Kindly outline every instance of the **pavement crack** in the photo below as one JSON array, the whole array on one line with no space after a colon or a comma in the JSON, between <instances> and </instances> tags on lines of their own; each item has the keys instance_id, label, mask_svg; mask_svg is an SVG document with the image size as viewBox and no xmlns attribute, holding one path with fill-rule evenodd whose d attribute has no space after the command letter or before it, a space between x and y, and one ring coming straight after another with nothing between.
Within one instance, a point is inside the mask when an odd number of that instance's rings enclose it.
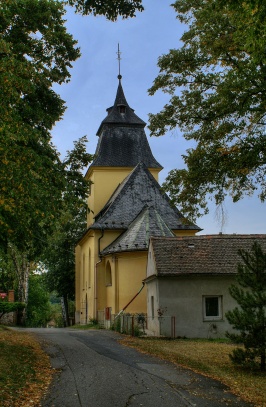
<instances>
[{"instance_id":1,"label":"pavement crack","mask_svg":"<svg viewBox=\"0 0 266 407\"><path fill-rule=\"evenodd\" d=\"M137 396L140 396L144 394L145 394L149 393L145 391L145 392L136 393L132 394L129 396L127 401L125 405L125 407L129 407L133 398Z\"/></svg>"}]
</instances>

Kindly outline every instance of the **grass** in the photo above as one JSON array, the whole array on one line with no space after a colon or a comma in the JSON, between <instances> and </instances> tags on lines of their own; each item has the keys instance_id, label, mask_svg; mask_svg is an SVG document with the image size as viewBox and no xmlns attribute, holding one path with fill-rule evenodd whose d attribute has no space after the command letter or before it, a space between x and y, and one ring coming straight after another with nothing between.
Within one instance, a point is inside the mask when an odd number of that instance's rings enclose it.
<instances>
[{"instance_id":1,"label":"grass","mask_svg":"<svg viewBox=\"0 0 266 407\"><path fill-rule=\"evenodd\" d=\"M30 334L9 329L0 325L0 399L1 407L21 407L38 406L42 396L50 383L52 375L52 370L50 367L49 357L43 352L39 343Z\"/></svg>"},{"instance_id":2,"label":"grass","mask_svg":"<svg viewBox=\"0 0 266 407\"><path fill-rule=\"evenodd\" d=\"M78 324L76 325L72 325L70 328L81 330L96 329L102 329L102 327L96 322L91 322L91 323L83 325Z\"/></svg>"},{"instance_id":3,"label":"grass","mask_svg":"<svg viewBox=\"0 0 266 407\"><path fill-rule=\"evenodd\" d=\"M139 338L125 337L120 343L137 349L142 352L157 356L161 358L191 369L196 372L218 380L228 386L233 393L257 407L266 407L266 374L261 372L252 372L233 365L228 356L236 346L226 341L196 340L180 339L170 340L155 338Z\"/></svg>"}]
</instances>

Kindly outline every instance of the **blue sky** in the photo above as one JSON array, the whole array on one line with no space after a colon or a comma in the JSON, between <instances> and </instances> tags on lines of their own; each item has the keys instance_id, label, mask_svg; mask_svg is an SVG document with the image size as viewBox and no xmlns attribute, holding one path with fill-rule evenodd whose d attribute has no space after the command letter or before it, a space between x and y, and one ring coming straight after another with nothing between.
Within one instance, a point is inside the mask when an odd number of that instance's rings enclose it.
<instances>
[{"instance_id":1,"label":"blue sky","mask_svg":"<svg viewBox=\"0 0 266 407\"><path fill-rule=\"evenodd\" d=\"M101 122L106 117L106 108L112 106L115 98L118 82L117 78L118 72L117 47L120 43L122 83L125 95L129 104L140 118L148 123L148 113L158 113L168 100L168 96L160 92L153 96L149 96L147 91L158 73L157 61L159 56L166 53L172 48L177 48L181 44L179 40L185 28L176 18L174 10L170 5L173 1L165 0L143 0L145 11L137 14L137 18L113 22L107 21L104 17L82 16L75 14L72 8L68 10L66 23L68 30L78 42L82 55L74 64L71 73L70 83L55 87L55 91L59 93L66 103L67 109L63 119L53 128L53 141L63 158L67 150L72 149L73 142L84 135L88 137L88 151L93 154L98 140L96 133ZM204 229L200 234L229 233L265 233L266 229L265 204L260 203L259 199L255 196L251 198L246 198L234 205L229 198L225 203L226 223L222 226L216 216L216 207L211 203L209 215L198 219L197 224ZM161 183L172 168L183 168L183 162L182 157L189 145L178 129L160 138L150 137L146 128L147 137L155 157L164 168L160 175Z\"/></svg>"}]
</instances>

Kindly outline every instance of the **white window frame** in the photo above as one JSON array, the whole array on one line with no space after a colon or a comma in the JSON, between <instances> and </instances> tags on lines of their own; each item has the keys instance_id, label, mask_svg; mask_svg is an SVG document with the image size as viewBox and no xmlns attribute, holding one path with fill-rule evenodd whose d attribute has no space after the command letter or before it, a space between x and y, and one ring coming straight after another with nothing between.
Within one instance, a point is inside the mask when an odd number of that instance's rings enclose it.
<instances>
[{"instance_id":1,"label":"white window frame","mask_svg":"<svg viewBox=\"0 0 266 407\"><path fill-rule=\"evenodd\" d=\"M203 311L203 320L206 321L213 321L222 320L223 318L223 314L222 299L222 295L205 295L202 297ZM206 315L206 299L208 299L209 298L217 298L218 300L218 315L212 315L214 316Z\"/></svg>"}]
</instances>

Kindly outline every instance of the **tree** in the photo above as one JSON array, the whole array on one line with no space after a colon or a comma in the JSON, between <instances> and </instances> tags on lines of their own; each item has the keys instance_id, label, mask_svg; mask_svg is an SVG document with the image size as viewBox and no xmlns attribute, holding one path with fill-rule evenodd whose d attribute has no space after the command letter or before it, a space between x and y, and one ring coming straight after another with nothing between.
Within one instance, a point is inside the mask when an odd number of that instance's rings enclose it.
<instances>
[{"instance_id":1,"label":"tree","mask_svg":"<svg viewBox=\"0 0 266 407\"><path fill-rule=\"evenodd\" d=\"M119 15L123 17L121 18L135 17L135 11L143 11L142 0L88 0L68 0L68 3L76 8L76 11L84 15L92 14L95 15L102 15L111 21L115 21Z\"/></svg>"},{"instance_id":2,"label":"tree","mask_svg":"<svg viewBox=\"0 0 266 407\"><path fill-rule=\"evenodd\" d=\"M52 316L52 308L49 299L49 293L47 293L44 280L44 275L32 274L29 278L29 291L27 307L27 312L26 325L32 327L45 327L50 320Z\"/></svg>"},{"instance_id":3,"label":"tree","mask_svg":"<svg viewBox=\"0 0 266 407\"><path fill-rule=\"evenodd\" d=\"M159 136L179 126L186 139L193 141L193 145L183 157L187 168L171 170L164 185L174 203L182 206L183 212L194 221L198 216L208 213L208 200L213 199L217 205L222 204L226 195L230 195L235 203L246 194L251 196L256 190L262 202L266 197L266 141L265 137L266 91L266 60L265 56L266 36L260 36L266 29L266 4L260 0L243 2L228 0L178 0L173 5L179 20L188 25L188 30L182 35L183 46L179 49L173 49L167 54L160 57L158 63L160 72L149 91L151 95L160 90L170 95L170 100L158 114L150 115L149 127L152 135Z\"/></svg>"},{"instance_id":4,"label":"tree","mask_svg":"<svg viewBox=\"0 0 266 407\"><path fill-rule=\"evenodd\" d=\"M9 252L18 280L18 294L20 301L27 303L29 271L32 261L36 262L45 248L65 205L63 198L67 181L64 165L60 160L58 152L51 142L51 131L54 124L61 119L65 110L64 101L53 91L53 85L69 81L71 64L81 55L74 39L66 30L64 24L65 6L69 4L76 7L76 11L85 14L101 14L114 21L119 15L125 18L134 16L136 10L142 11L141 0L128 1L124 0L109 1L91 0L71 0L67 1L55 0L0 0L0 89L1 93L0 108L0 245L5 252Z\"/></svg>"},{"instance_id":5,"label":"tree","mask_svg":"<svg viewBox=\"0 0 266 407\"><path fill-rule=\"evenodd\" d=\"M56 290L59 296L63 297L66 311L68 310L68 300L74 299L75 289L75 246L77 241L86 230L87 200L90 185L89 181L84 178L83 171L92 160L92 155L86 152L86 137L82 137L78 141L74 142L74 147L72 151L68 151L65 159L63 163L66 181L66 188L63 197L63 206L60 215L55 221L55 228L53 233L48 240L48 245L42 257L42 261L47 272L46 280L50 291Z\"/></svg>"},{"instance_id":6,"label":"tree","mask_svg":"<svg viewBox=\"0 0 266 407\"><path fill-rule=\"evenodd\" d=\"M58 153L51 142L51 128L61 118L65 109L64 102L54 91L52 87L54 83L60 84L69 80L71 63L79 57L80 53L75 41L65 28L63 18L65 11L62 1L46 0L6 0L1 2L0 21L0 87L1 91L0 112L0 183L1 187L0 206L0 223L1 227L0 242L4 247L10 240L19 250L26 251L39 249L41 243L50 232L56 215L60 207L64 180Z\"/></svg>"},{"instance_id":7,"label":"tree","mask_svg":"<svg viewBox=\"0 0 266 407\"><path fill-rule=\"evenodd\" d=\"M266 367L266 253L264 253L258 243L255 242L250 253L242 250L239 252L244 264L239 264L238 268L237 281L239 285L232 285L229 290L232 297L236 300L240 307L227 312L226 317L235 330L241 331L239 334L231 333L227 333L227 337L235 342L244 344L244 349L238 348L234 350L230 357L233 362L237 364L252 366L253 367L257 365L257 359L259 359L260 369L265 371Z\"/></svg>"}]
</instances>

